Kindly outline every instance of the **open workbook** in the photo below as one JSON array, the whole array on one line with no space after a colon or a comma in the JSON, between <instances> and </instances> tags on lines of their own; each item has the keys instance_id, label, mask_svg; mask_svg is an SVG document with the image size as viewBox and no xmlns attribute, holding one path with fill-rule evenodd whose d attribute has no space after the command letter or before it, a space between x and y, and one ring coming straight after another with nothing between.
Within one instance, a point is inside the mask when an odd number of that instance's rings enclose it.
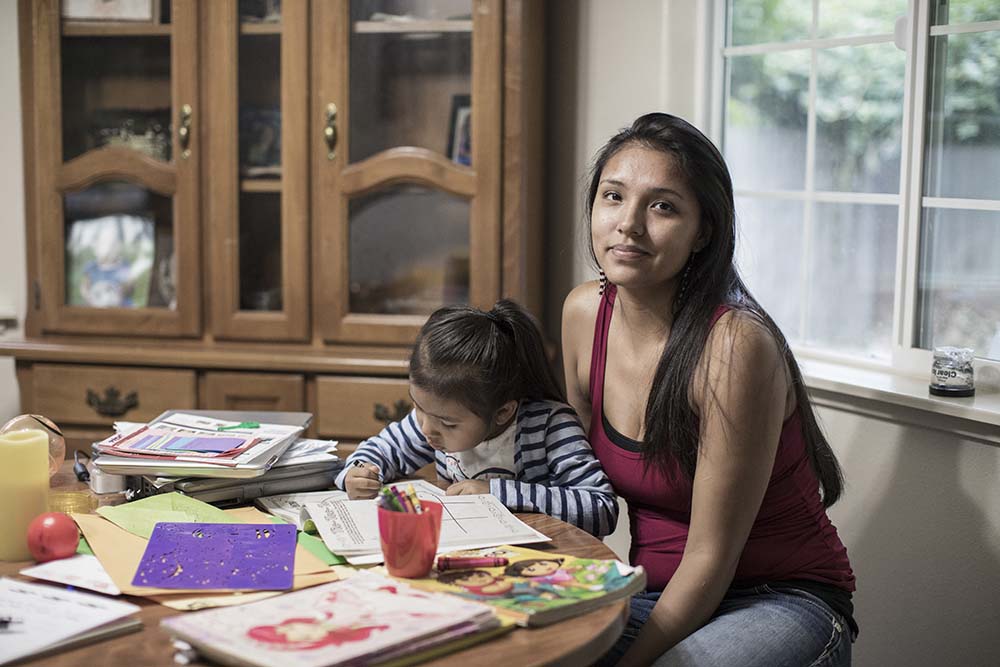
<instances>
[{"instance_id":1,"label":"open workbook","mask_svg":"<svg viewBox=\"0 0 1000 667\"><path fill-rule=\"evenodd\" d=\"M376 500L348 500L346 493L339 491L261 497L255 502L264 510L295 523L301 529L315 528L329 550L346 558L349 563L357 565L380 563L382 558ZM447 496L444 491L423 480L399 483L405 486L412 484L420 500L431 500L442 504L443 512L439 551L495 546L503 544L523 544L549 541L548 537L519 520L494 496L487 494Z\"/></svg>"}]
</instances>

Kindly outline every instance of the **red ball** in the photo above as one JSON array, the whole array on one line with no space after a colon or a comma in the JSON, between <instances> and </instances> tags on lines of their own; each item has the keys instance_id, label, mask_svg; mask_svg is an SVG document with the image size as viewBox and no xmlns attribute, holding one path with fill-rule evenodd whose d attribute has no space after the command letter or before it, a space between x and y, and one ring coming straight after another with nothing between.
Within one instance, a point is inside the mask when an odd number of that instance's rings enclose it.
<instances>
[{"instance_id":1,"label":"red ball","mask_svg":"<svg viewBox=\"0 0 1000 667\"><path fill-rule=\"evenodd\" d=\"M36 516L29 525L27 532L27 539L29 550L37 562L44 562L69 557L75 554L79 543L79 532L76 524L70 516L61 512L49 512Z\"/></svg>"}]
</instances>

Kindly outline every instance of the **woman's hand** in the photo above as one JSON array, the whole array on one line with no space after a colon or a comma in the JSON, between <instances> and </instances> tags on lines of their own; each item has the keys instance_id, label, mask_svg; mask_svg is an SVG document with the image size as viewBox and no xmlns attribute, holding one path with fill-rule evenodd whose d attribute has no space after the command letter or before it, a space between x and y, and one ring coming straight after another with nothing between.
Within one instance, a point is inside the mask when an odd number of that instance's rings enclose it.
<instances>
[{"instance_id":1,"label":"woman's hand","mask_svg":"<svg viewBox=\"0 0 1000 667\"><path fill-rule=\"evenodd\" d=\"M351 464L344 481L345 489L350 499L368 499L376 497L382 485L380 479L380 471L374 464L362 462L356 462Z\"/></svg>"},{"instance_id":2,"label":"woman's hand","mask_svg":"<svg viewBox=\"0 0 1000 667\"><path fill-rule=\"evenodd\" d=\"M474 480L466 480L455 483L448 487L447 491L447 495L461 495L486 494L490 494L490 485L488 481Z\"/></svg>"}]
</instances>

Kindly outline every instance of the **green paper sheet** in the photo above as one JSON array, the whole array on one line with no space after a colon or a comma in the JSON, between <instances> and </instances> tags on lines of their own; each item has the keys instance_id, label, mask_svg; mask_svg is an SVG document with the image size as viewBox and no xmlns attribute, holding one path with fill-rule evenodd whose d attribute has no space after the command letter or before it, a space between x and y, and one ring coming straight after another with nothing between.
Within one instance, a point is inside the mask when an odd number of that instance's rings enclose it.
<instances>
[{"instance_id":1,"label":"green paper sheet","mask_svg":"<svg viewBox=\"0 0 1000 667\"><path fill-rule=\"evenodd\" d=\"M298 532L297 543L319 559L326 565L342 565L347 564L347 560L343 557L335 554L328 549L321 539L301 531ZM269 515L270 520L274 523L281 524L288 523L280 518Z\"/></svg>"},{"instance_id":2,"label":"green paper sheet","mask_svg":"<svg viewBox=\"0 0 1000 667\"><path fill-rule=\"evenodd\" d=\"M156 523L163 522L242 523L239 519L235 519L222 510L198 500L175 492L157 495L122 505L99 507L97 513L127 531L148 540Z\"/></svg>"},{"instance_id":3,"label":"green paper sheet","mask_svg":"<svg viewBox=\"0 0 1000 667\"><path fill-rule=\"evenodd\" d=\"M94 555L94 554L90 546L85 537L81 534L76 552L77 554Z\"/></svg>"}]
</instances>

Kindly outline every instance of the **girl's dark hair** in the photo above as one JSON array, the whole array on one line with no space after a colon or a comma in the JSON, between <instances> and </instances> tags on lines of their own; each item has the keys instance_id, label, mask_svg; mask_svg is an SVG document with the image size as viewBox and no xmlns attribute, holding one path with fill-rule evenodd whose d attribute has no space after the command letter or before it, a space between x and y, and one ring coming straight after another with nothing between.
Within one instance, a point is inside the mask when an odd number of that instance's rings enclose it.
<instances>
[{"instance_id":1,"label":"girl's dark hair","mask_svg":"<svg viewBox=\"0 0 1000 667\"><path fill-rule=\"evenodd\" d=\"M688 476L693 478L699 443L699 421L690 404L693 377L705 347L714 312L721 305L749 314L773 335L790 371L809 458L821 485L824 505L829 508L840 496L843 489L843 476L835 456L816 420L800 370L785 338L776 324L750 293L740 277L734 264L735 236L735 210L731 178L723 157L713 143L692 125L680 118L662 113L651 113L643 116L611 138L598 154L592 168L586 203L589 218L592 214L602 173L609 160L625 147L636 145L669 154L698 201L707 244L689 258L678 290L671 333L657 367L645 412L643 453L645 460L666 472L672 459L677 461ZM597 263L591 242L591 258Z\"/></svg>"},{"instance_id":2,"label":"girl's dark hair","mask_svg":"<svg viewBox=\"0 0 1000 667\"><path fill-rule=\"evenodd\" d=\"M502 298L488 312L466 306L447 306L434 312L418 334L410 361L410 381L422 389L442 398L457 401L485 421L489 421L500 407L509 400L540 399L565 402L565 395L546 356L543 339L534 318L514 302Z\"/></svg>"}]
</instances>

